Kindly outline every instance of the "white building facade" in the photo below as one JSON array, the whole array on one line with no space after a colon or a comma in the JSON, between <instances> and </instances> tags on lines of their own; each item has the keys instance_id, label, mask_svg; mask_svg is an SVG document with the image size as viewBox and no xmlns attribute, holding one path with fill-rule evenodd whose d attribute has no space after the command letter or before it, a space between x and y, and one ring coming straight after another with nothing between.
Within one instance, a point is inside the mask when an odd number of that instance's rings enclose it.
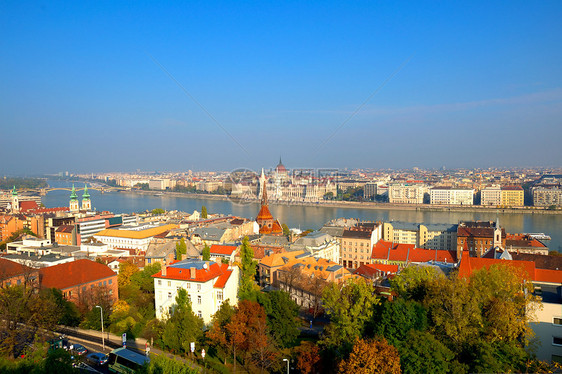
<instances>
[{"instance_id":1,"label":"white building facade","mask_svg":"<svg viewBox=\"0 0 562 374\"><path fill-rule=\"evenodd\" d=\"M213 315L217 312L223 302L229 300L230 305L236 305L239 280L239 271L237 266L230 266L226 264L190 259L168 265L163 267L161 272L154 275L156 318L161 319L167 319L176 302L176 297L180 288L186 290L194 313L204 320L205 325L210 323Z\"/></svg>"},{"instance_id":2,"label":"white building facade","mask_svg":"<svg viewBox=\"0 0 562 374\"><path fill-rule=\"evenodd\" d=\"M430 204L441 205L473 205L474 199L474 189L451 188L447 187L435 187L430 190Z\"/></svg>"}]
</instances>

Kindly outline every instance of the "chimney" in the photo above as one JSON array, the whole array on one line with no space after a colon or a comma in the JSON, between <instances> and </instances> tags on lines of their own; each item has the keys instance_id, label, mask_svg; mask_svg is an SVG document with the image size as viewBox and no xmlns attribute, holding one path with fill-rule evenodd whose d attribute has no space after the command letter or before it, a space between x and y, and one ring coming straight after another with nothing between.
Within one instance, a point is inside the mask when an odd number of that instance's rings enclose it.
<instances>
[{"instance_id":1,"label":"chimney","mask_svg":"<svg viewBox=\"0 0 562 374\"><path fill-rule=\"evenodd\" d=\"M196 277L196 269L195 267L191 267L190 270L190 277L191 279L195 279Z\"/></svg>"},{"instance_id":2,"label":"chimney","mask_svg":"<svg viewBox=\"0 0 562 374\"><path fill-rule=\"evenodd\" d=\"M161 272L163 277L166 277L167 273L167 267L166 263L163 263L162 270Z\"/></svg>"}]
</instances>

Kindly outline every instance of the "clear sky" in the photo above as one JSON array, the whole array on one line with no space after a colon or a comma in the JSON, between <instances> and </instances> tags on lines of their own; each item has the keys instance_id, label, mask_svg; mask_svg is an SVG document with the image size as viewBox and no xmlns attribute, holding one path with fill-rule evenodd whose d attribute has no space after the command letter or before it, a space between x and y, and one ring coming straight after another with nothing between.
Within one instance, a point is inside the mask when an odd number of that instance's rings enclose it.
<instances>
[{"instance_id":1,"label":"clear sky","mask_svg":"<svg viewBox=\"0 0 562 374\"><path fill-rule=\"evenodd\" d=\"M357 167L372 168L528 166L561 166L562 154L562 1L485 1L479 2L305 1L186 1L170 2L116 1L32 2L4 0L0 4L0 173L21 174L46 173L68 170L72 172L186 170L274 167L281 154L286 167Z\"/></svg>"}]
</instances>

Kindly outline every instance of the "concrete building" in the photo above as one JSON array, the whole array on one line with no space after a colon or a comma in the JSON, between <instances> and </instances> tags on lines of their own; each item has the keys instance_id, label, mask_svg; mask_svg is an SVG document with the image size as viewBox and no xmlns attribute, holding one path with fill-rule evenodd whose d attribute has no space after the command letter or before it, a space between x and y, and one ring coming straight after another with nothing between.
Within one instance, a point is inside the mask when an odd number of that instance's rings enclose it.
<instances>
[{"instance_id":1,"label":"concrete building","mask_svg":"<svg viewBox=\"0 0 562 374\"><path fill-rule=\"evenodd\" d=\"M373 199L376 197L377 193L377 183L371 182L367 183L366 183L364 187L364 198L367 199Z\"/></svg>"},{"instance_id":2,"label":"concrete building","mask_svg":"<svg viewBox=\"0 0 562 374\"><path fill-rule=\"evenodd\" d=\"M227 299L231 305L236 305L239 280L238 267L229 265L190 259L163 266L162 271L154 275L156 318L161 319L167 319L171 308L175 305L178 291L181 287L186 290L194 312L207 324L211 322L212 315L216 313L222 303Z\"/></svg>"},{"instance_id":3,"label":"concrete building","mask_svg":"<svg viewBox=\"0 0 562 374\"><path fill-rule=\"evenodd\" d=\"M548 207L551 206L562 206L562 189L559 187L544 187L541 186L532 188L533 201L533 205L536 206Z\"/></svg>"},{"instance_id":4,"label":"concrete building","mask_svg":"<svg viewBox=\"0 0 562 374\"><path fill-rule=\"evenodd\" d=\"M481 190L481 206L498 206L502 204L502 193L500 185L495 185L491 186L485 188Z\"/></svg>"},{"instance_id":5,"label":"concrete building","mask_svg":"<svg viewBox=\"0 0 562 374\"><path fill-rule=\"evenodd\" d=\"M151 240L157 235L159 235L178 227L174 224L168 224L154 227L149 225L134 227L124 227L120 229L106 229L101 231L94 235L95 239L103 243L108 245L110 249L125 249L134 250L135 254L145 253Z\"/></svg>"},{"instance_id":6,"label":"concrete building","mask_svg":"<svg viewBox=\"0 0 562 374\"><path fill-rule=\"evenodd\" d=\"M371 252L374 244L382 238L382 224L379 223L370 228L358 226L343 230L342 240L340 264L349 269L356 269L362 265L370 262Z\"/></svg>"},{"instance_id":7,"label":"concrete building","mask_svg":"<svg viewBox=\"0 0 562 374\"><path fill-rule=\"evenodd\" d=\"M459 257L463 251L467 251L473 256L480 257L490 249L498 247L498 248L502 249L506 248L506 233L504 229L499 226L499 222L485 221L467 221L465 222L460 222L457 228L457 257Z\"/></svg>"},{"instance_id":8,"label":"concrete building","mask_svg":"<svg viewBox=\"0 0 562 374\"><path fill-rule=\"evenodd\" d=\"M474 189L457 188L449 187L435 187L430 190L430 204L435 205L473 205L474 199Z\"/></svg>"},{"instance_id":9,"label":"concrete building","mask_svg":"<svg viewBox=\"0 0 562 374\"><path fill-rule=\"evenodd\" d=\"M341 252L340 243L338 239L326 233L317 231L309 234L304 237L299 238L293 243L289 245L289 250L301 251L303 250L310 253L312 257L325 259L340 265L340 258Z\"/></svg>"},{"instance_id":10,"label":"concrete building","mask_svg":"<svg viewBox=\"0 0 562 374\"><path fill-rule=\"evenodd\" d=\"M520 186L505 186L501 188L501 205L505 207L520 207L524 206L524 189Z\"/></svg>"},{"instance_id":11,"label":"concrete building","mask_svg":"<svg viewBox=\"0 0 562 374\"><path fill-rule=\"evenodd\" d=\"M389 203L408 204L423 204L424 200L424 194L427 193L427 187L417 184L413 184L393 183L388 186L388 195Z\"/></svg>"},{"instance_id":12,"label":"concrete building","mask_svg":"<svg viewBox=\"0 0 562 374\"><path fill-rule=\"evenodd\" d=\"M392 221L383 223L383 232L382 239L395 243L406 244L412 244L419 248L443 250L456 250L457 236L457 225L453 224L423 224Z\"/></svg>"}]
</instances>

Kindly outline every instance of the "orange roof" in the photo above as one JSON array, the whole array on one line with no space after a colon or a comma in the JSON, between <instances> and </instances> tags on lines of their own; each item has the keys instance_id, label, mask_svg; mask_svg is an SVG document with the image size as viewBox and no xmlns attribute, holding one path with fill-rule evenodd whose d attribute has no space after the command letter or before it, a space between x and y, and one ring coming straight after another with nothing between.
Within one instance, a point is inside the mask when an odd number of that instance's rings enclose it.
<instances>
[{"instance_id":1,"label":"orange roof","mask_svg":"<svg viewBox=\"0 0 562 374\"><path fill-rule=\"evenodd\" d=\"M85 259L75 260L75 261L39 269L41 276L41 286L47 288L52 288L65 289L87 283L111 277L118 275L107 266L97 262Z\"/></svg>"},{"instance_id":2,"label":"orange roof","mask_svg":"<svg viewBox=\"0 0 562 374\"><path fill-rule=\"evenodd\" d=\"M414 262L428 262L432 260L435 261L440 262L457 263L457 258L456 251L438 250L430 249L414 248L410 253L409 261Z\"/></svg>"},{"instance_id":3,"label":"orange roof","mask_svg":"<svg viewBox=\"0 0 562 374\"><path fill-rule=\"evenodd\" d=\"M527 275L530 280L536 280L536 274L535 263L530 261L507 260L484 258L470 257L468 252L464 250L459 268L459 276L464 277L469 277L473 272L484 268L489 269L492 265L503 264L516 267L522 269ZM562 272L560 272L561 276Z\"/></svg>"},{"instance_id":4,"label":"orange roof","mask_svg":"<svg viewBox=\"0 0 562 374\"><path fill-rule=\"evenodd\" d=\"M256 259L262 259L265 257L266 251L270 251L273 253L280 253L285 251L284 247L280 246L254 244L253 244L252 243L251 247L253 251L255 260Z\"/></svg>"},{"instance_id":5,"label":"orange roof","mask_svg":"<svg viewBox=\"0 0 562 374\"><path fill-rule=\"evenodd\" d=\"M297 256L305 253L305 251L292 251L290 252L274 253L261 259L260 264L270 267L277 267L285 265L288 261L293 259Z\"/></svg>"},{"instance_id":6,"label":"orange roof","mask_svg":"<svg viewBox=\"0 0 562 374\"><path fill-rule=\"evenodd\" d=\"M372 255L371 258L375 260L382 260L408 262L427 262L433 260L433 261L454 263L457 262L457 256L455 251L415 248L414 244L408 244L394 243L380 239L373 247Z\"/></svg>"},{"instance_id":7,"label":"orange roof","mask_svg":"<svg viewBox=\"0 0 562 374\"><path fill-rule=\"evenodd\" d=\"M261 220L269 220L273 219L273 217L267 205L262 205L260 210L256 219L256 221Z\"/></svg>"},{"instance_id":8,"label":"orange roof","mask_svg":"<svg viewBox=\"0 0 562 374\"><path fill-rule=\"evenodd\" d=\"M215 254L226 255L232 255L232 253L239 247L235 246L223 245L213 244L210 248L210 253L211 255Z\"/></svg>"},{"instance_id":9,"label":"orange roof","mask_svg":"<svg viewBox=\"0 0 562 374\"><path fill-rule=\"evenodd\" d=\"M19 203L19 207L21 212L25 212L30 210L34 210L40 207L38 205L35 201L30 200L32 201L22 201Z\"/></svg>"},{"instance_id":10,"label":"orange roof","mask_svg":"<svg viewBox=\"0 0 562 374\"><path fill-rule=\"evenodd\" d=\"M303 265L299 267L303 274L312 275L312 274L316 277L326 280L329 278L331 273L327 269L334 266L338 268L344 277L351 276L351 272L340 265L327 259L310 257L306 257L302 258L294 258L288 261L286 265L279 270L285 271L289 271L293 266L298 265Z\"/></svg>"},{"instance_id":11,"label":"orange roof","mask_svg":"<svg viewBox=\"0 0 562 374\"><path fill-rule=\"evenodd\" d=\"M557 270L537 269L535 271L535 280L540 282L551 283L562 283L562 271Z\"/></svg>"},{"instance_id":12,"label":"orange roof","mask_svg":"<svg viewBox=\"0 0 562 374\"><path fill-rule=\"evenodd\" d=\"M7 259L0 258L0 280L11 278L11 277L20 275L34 271L35 269L32 268Z\"/></svg>"},{"instance_id":13,"label":"orange roof","mask_svg":"<svg viewBox=\"0 0 562 374\"><path fill-rule=\"evenodd\" d=\"M226 270L219 276L213 287L216 288L224 288L233 271L231 270Z\"/></svg>"},{"instance_id":14,"label":"orange roof","mask_svg":"<svg viewBox=\"0 0 562 374\"><path fill-rule=\"evenodd\" d=\"M96 236L118 237L121 238L145 239L165 232L178 227L178 225L172 224L168 224L166 225L160 226L142 230L129 230L107 229L103 230L94 235Z\"/></svg>"}]
</instances>

